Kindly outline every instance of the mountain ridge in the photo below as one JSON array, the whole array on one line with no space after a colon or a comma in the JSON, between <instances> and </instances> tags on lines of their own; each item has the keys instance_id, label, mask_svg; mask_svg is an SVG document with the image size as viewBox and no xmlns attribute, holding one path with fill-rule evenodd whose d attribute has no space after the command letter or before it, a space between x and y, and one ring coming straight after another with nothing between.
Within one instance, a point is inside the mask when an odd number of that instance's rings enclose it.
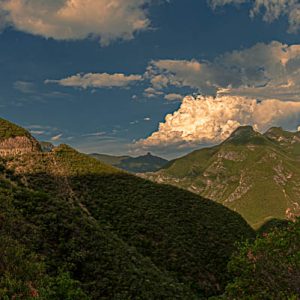
<instances>
[{"instance_id":1,"label":"mountain ridge","mask_svg":"<svg viewBox=\"0 0 300 300\"><path fill-rule=\"evenodd\" d=\"M124 170L133 173L154 172L160 169L165 166L168 162L168 160L162 158L157 156L153 156L149 151L146 155L142 155L137 157L125 156L116 156L101 154L94 153L89 155L103 162Z\"/></svg>"},{"instance_id":2,"label":"mountain ridge","mask_svg":"<svg viewBox=\"0 0 300 300\"><path fill-rule=\"evenodd\" d=\"M186 156L172 161L156 173L146 174L141 174L141 176L157 182L170 184L181 187L225 205L238 212L253 226L257 228L265 222L273 218L293 218L300 214L300 163L300 134L296 132L287 132L277 128L272 128L262 135L251 127L247 126L238 128L231 136L219 145L194 151Z\"/></svg>"},{"instance_id":3,"label":"mountain ridge","mask_svg":"<svg viewBox=\"0 0 300 300\"><path fill-rule=\"evenodd\" d=\"M1 156L0 193L10 195L7 204L9 208L1 208L0 214L15 210L25 222L37 229L31 232L23 232L20 237L17 233L12 236L36 253L45 257L46 270L56 275L58 266L68 271L73 279L79 282L81 288L94 299L125 299L129 298L156 299L162 296L166 299L201 299L222 293L229 279L226 269L227 262L235 249L238 241L254 238L254 232L240 215L216 203L175 187L156 184L100 162L65 145L60 145L49 152L35 151L9 157ZM3 232L10 236L17 228L14 224L14 229ZM8 187L4 180L11 182Z\"/></svg>"}]
</instances>

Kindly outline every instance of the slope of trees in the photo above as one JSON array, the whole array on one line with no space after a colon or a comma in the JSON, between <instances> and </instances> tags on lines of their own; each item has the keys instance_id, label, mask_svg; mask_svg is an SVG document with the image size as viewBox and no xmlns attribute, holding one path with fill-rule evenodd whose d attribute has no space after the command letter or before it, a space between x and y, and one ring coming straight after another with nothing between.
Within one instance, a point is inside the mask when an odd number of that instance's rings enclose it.
<instances>
[{"instance_id":1,"label":"slope of trees","mask_svg":"<svg viewBox=\"0 0 300 300\"><path fill-rule=\"evenodd\" d=\"M254 243L245 243L241 245L239 250L232 258L229 264L229 272L234 276L234 280L227 287L224 299L250 299L265 300L282 299L297 300L300 296L300 219L295 223L291 223L286 226L280 226L264 233L256 239Z\"/></svg>"}]
</instances>

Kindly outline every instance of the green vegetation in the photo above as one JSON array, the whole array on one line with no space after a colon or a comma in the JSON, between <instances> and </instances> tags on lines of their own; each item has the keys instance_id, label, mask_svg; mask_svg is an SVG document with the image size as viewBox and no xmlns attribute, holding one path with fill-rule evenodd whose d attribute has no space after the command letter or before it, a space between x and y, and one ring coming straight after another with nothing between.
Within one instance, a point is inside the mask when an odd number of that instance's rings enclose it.
<instances>
[{"instance_id":1,"label":"green vegetation","mask_svg":"<svg viewBox=\"0 0 300 300\"><path fill-rule=\"evenodd\" d=\"M240 246L239 252L236 253L229 264L229 271L236 278L226 288L224 299L255 299L260 300L285 299L294 300L299 299L300 293L300 219L295 223L291 223L285 228L278 228L256 239L254 243L245 243Z\"/></svg>"},{"instance_id":2,"label":"green vegetation","mask_svg":"<svg viewBox=\"0 0 300 300\"><path fill-rule=\"evenodd\" d=\"M49 160L40 156L34 160L39 173L23 174L32 188L39 187L55 197L60 197L81 205L91 218L102 224L109 227L111 231L127 244L135 249L144 257L148 257L157 268L191 289L199 295L205 295L218 294L224 287L228 279L225 271L227 262L232 252L235 248L235 241L253 237L252 231L241 217L222 206L211 201L200 198L193 194L170 186L163 186L149 182L103 164L85 155L80 154L66 145L62 145L54 150ZM53 169L53 159L59 171L58 176L51 176L48 171Z\"/></svg>"},{"instance_id":3,"label":"green vegetation","mask_svg":"<svg viewBox=\"0 0 300 300\"><path fill-rule=\"evenodd\" d=\"M290 218L291 219L300 214L300 202L299 198L300 190L300 132L286 132L279 128L273 128L263 135L246 126L239 128L225 141L220 145L195 151L181 158L172 161L161 170L155 173L142 176L155 181L162 182L183 188L220 203L238 212L256 229L269 220Z\"/></svg>"},{"instance_id":4,"label":"green vegetation","mask_svg":"<svg viewBox=\"0 0 300 300\"><path fill-rule=\"evenodd\" d=\"M9 180L3 178L0 182L1 186L0 192L1 206L0 214L2 247L1 252L7 254L0 257L4 260L0 264L4 269L0 278L2 297L10 299L14 295L22 299L32 299L28 296L33 291L41 295L41 299L127 299L131 298L142 299L156 299L162 295L167 299L192 299L192 295L187 288L165 273L161 271L148 259L143 257L137 251L118 238L110 229L108 225L102 224L86 214L84 210L69 199L65 200L49 196L41 192L34 192L26 188L17 186ZM8 244L7 239L14 239Z\"/></svg>"},{"instance_id":5,"label":"green vegetation","mask_svg":"<svg viewBox=\"0 0 300 300\"><path fill-rule=\"evenodd\" d=\"M166 185L160 185L134 176L75 151L67 145L62 145L49 152L36 151L0 160L0 299L31 300L35 299L50 300L139 299L143 300L170 299L234 299L298 299L300 282L300 229L300 221L294 224L271 219L259 229L258 238L254 241L255 233L238 214L219 204L178 188ZM202 152L203 160L198 167L205 169L211 155L219 153L219 146ZM224 166L233 167L234 163L228 160ZM191 169L190 176L197 174L197 169ZM190 157L198 156L196 151Z\"/></svg>"},{"instance_id":6,"label":"green vegetation","mask_svg":"<svg viewBox=\"0 0 300 300\"><path fill-rule=\"evenodd\" d=\"M22 136L31 137L29 133L24 129L8 121L1 118L0 119L0 141L5 139L12 138L19 136Z\"/></svg>"},{"instance_id":7,"label":"green vegetation","mask_svg":"<svg viewBox=\"0 0 300 300\"><path fill-rule=\"evenodd\" d=\"M114 156L99 154L91 154L90 156L99 160L105 163L116 167L132 173L154 172L160 169L165 166L168 162L167 160L151 155L151 152L146 155L137 157L121 156Z\"/></svg>"},{"instance_id":8,"label":"green vegetation","mask_svg":"<svg viewBox=\"0 0 300 300\"><path fill-rule=\"evenodd\" d=\"M254 232L239 215L218 204L177 188L152 183L102 163L88 156L79 153L65 144L47 153L37 151L3 160L0 176L0 218L5 225L1 234L14 240L28 251L28 262L41 264L41 276L33 272L30 278L21 278L26 289L29 281L41 296L43 291L49 289L48 295L55 294L66 300L76 295L86 295L91 299L201 299L213 295L221 294L230 278L226 270L227 263L236 246L236 242L253 238ZM45 276L47 285L38 281ZM44 299L56 299L53 295ZM16 275L10 270L11 277Z\"/></svg>"}]
</instances>

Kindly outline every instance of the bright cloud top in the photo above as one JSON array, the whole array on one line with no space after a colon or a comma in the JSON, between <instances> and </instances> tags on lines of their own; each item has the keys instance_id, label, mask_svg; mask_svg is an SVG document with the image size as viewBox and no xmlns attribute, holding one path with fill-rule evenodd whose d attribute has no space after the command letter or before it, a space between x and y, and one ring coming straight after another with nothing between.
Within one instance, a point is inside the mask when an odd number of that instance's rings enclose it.
<instances>
[{"instance_id":1,"label":"bright cloud top","mask_svg":"<svg viewBox=\"0 0 300 300\"><path fill-rule=\"evenodd\" d=\"M112 40L119 39L132 39L135 32L149 28L150 22L146 15L144 7L151 0L53 0L49 1L41 0L2 0L0 3L0 16L2 16L2 26L12 26L21 31L29 33L59 40L83 39L92 36L100 39L102 45L108 45Z\"/></svg>"},{"instance_id":2,"label":"bright cloud top","mask_svg":"<svg viewBox=\"0 0 300 300\"><path fill-rule=\"evenodd\" d=\"M287 16L289 23L289 32L294 33L298 32L300 27L300 7L299 0L253 0L255 1L249 0L208 0L213 9L216 9L217 7L232 4L253 3L252 10L251 8L250 14L251 18L261 14L263 15L263 20L267 22L272 22L276 20L282 16Z\"/></svg>"},{"instance_id":3,"label":"bright cloud top","mask_svg":"<svg viewBox=\"0 0 300 300\"><path fill-rule=\"evenodd\" d=\"M242 50L230 52L219 56L212 61L180 60L164 60L152 61L147 69L146 76L150 81L153 88L158 91L170 86L181 87L189 87L197 90L202 94L207 94L214 95L218 93L223 94L241 95L263 99L275 98L283 100L300 101L300 45L287 45L275 41L268 44L259 43L250 48Z\"/></svg>"},{"instance_id":4,"label":"bright cloud top","mask_svg":"<svg viewBox=\"0 0 300 300\"><path fill-rule=\"evenodd\" d=\"M162 149L166 147L190 147L221 142L228 137L238 126L251 125L257 130L262 132L273 126L289 127L289 129L296 129L300 122L300 103L294 102L284 102L277 100L271 99L260 102L256 100L243 97L231 96L220 96L215 98L210 96L199 96L196 98L189 96L184 98L181 106L176 112L167 115L164 122L159 124L159 129L146 139L138 141L136 145L138 147L147 149L151 148Z\"/></svg>"},{"instance_id":5,"label":"bright cloud top","mask_svg":"<svg viewBox=\"0 0 300 300\"><path fill-rule=\"evenodd\" d=\"M103 88L120 87L124 87L142 80L142 76L138 75L129 75L127 76L121 73L112 74L104 73L89 73L84 75L78 74L64 79L58 80L46 80L45 83L56 83L63 86L70 87L79 87L84 89L89 88Z\"/></svg>"}]
</instances>

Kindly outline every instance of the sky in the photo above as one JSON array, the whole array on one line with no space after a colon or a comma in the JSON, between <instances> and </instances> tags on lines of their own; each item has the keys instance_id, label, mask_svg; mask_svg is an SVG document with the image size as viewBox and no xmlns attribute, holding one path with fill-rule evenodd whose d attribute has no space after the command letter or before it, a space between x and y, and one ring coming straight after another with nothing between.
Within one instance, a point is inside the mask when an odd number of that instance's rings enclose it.
<instances>
[{"instance_id":1,"label":"sky","mask_svg":"<svg viewBox=\"0 0 300 300\"><path fill-rule=\"evenodd\" d=\"M238 126L251 125L258 131L263 132L273 126L280 126L287 130L296 131L300 125L300 5L299 0L85 0L0 0L0 116L26 127L37 139L57 144L66 143L85 153L95 152L116 155L141 155L148 151L167 158L173 158L199 148L218 143L227 138Z\"/></svg>"}]
</instances>

